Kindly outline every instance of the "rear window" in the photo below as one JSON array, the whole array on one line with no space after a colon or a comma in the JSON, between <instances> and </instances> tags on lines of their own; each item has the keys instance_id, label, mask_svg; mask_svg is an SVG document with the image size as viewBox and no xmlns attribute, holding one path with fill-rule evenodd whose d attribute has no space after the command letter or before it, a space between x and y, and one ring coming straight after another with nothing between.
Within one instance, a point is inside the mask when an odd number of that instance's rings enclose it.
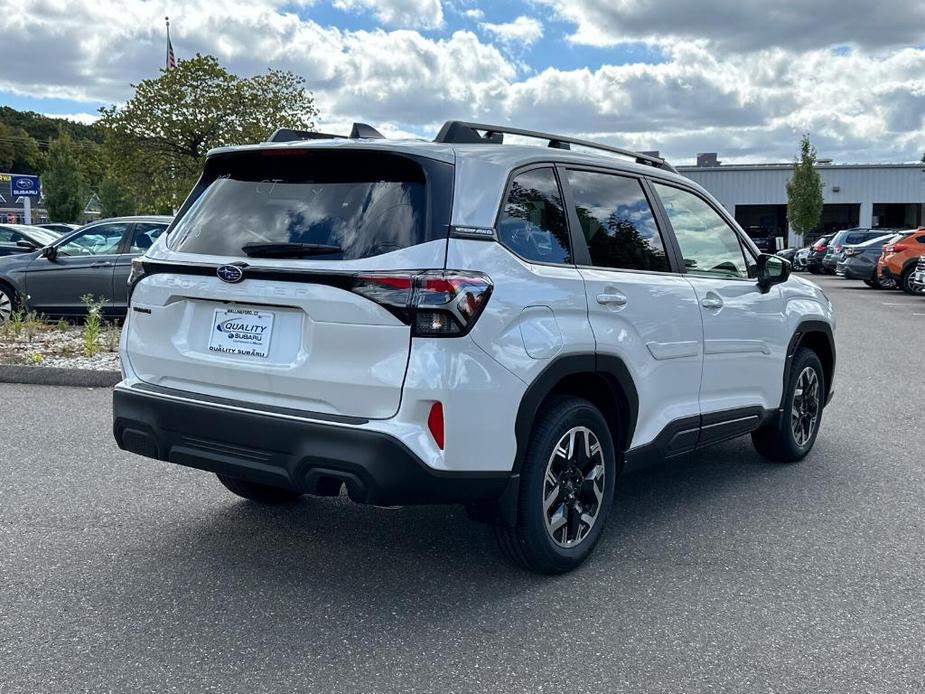
<instances>
[{"instance_id":1,"label":"rear window","mask_svg":"<svg viewBox=\"0 0 925 694\"><path fill-rule=\"evenodd\" d=\"M379 255L448 236L453 167L441 162L386 153L342 150L278 149L219 156L210 161L189 205L170 232L168 246L176 251L223 256L302 257L323 260L353 260Z\"/></svg>"}]
</instances>

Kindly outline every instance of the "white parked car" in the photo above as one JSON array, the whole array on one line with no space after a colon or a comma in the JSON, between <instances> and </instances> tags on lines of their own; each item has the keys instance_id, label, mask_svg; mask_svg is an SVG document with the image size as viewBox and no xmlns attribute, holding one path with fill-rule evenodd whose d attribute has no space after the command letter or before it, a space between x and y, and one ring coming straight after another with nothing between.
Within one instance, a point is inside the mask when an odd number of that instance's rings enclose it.
<instances>
[{"instance_id":1,"label":"white parked car","mask_svg":"<svg viewBox=\"0 0 925 694\"><path fill-rule=\"evenodd\" d=\"M504 553L532 570L551 573L571 570L588 556L603 531L621 472L747 433L770 461L797 462L812 449L832 387L835 357L832 306L818 286L790 274L788 262L759 251L712 196L657 157L542 133L451 120L434 141L386 141L368 126L357 125L350 139L279 130L267 144L212 150L201 178L166 234L133 266L130 306L121 345L124 378L114 393L114 434L122 449L215 473L233 493L259 502L285 502L304 494L335 495L344 487L352 500L373 504L461 503L474 518L493 524ZM537 138L549 147L501 144L505 132Z\"/></svg>"}]
</instances>

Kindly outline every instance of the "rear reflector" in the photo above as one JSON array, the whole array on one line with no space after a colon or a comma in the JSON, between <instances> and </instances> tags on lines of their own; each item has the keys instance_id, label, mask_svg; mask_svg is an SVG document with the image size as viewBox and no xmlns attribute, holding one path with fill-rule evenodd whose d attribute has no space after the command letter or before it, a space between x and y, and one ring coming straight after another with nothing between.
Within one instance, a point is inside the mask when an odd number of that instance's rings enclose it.
<instances>
[{"instance_id":1,"label":"rear reflector","mask_svg":"<svg viewBox=\"0 0 925 694\"><path fill-rule=\"evenodd\" d=\"M436 443L442 451L444 448L444 415L442 403L438 401L432 405L428 418L428 427Z\"/></svg>"}]
</instances>

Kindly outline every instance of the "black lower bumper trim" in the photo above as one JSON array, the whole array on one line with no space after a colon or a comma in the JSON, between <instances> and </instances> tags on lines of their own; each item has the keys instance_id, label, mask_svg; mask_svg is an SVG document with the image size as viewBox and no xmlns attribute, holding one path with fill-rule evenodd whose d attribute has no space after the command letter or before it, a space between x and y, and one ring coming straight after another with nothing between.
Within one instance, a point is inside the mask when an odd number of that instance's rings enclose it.
<instances>
[{"instance_id":1,"label":"black lower bumper trim","mask_svg":"<svg viewBox=\"0 0 925 694\"><path fill-rule=\"evenodd\" d=\"M499 499L513 476L508 472L448 473L431 469L400 441L383 433L347 426L297 420L226 409L208 404L176 401L117 387L113 394L115 440L121 448L136 454L254 482L301 491L306 493L328 495L344 484L351 499L358 502L385 505L453 503L476 504Z\"/></svg>"}]
</instances>

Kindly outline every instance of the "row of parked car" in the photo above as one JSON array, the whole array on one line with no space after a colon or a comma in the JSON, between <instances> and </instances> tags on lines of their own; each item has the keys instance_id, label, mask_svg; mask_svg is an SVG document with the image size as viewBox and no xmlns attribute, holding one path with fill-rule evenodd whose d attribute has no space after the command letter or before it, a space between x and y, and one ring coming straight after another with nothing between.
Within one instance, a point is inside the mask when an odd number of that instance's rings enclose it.
<instances>
[{"instance_id":1,"label":"row of parked car","mask_svg":"<svg viewBox=\"0 0 925 694\"><path fill-rule=\"evenodd\" d=\"M820 237L813 245L798 249L786 249L777 254L791 261L794 270L805 271L815 274L830 274L863 281L869 286L876 289L897 288L914 295L925 295L925 226L912 230L851 228Z\"/></svg>"},{"instance_id":2,"label":"row of parked car","mask_svg":"<svg viewBox=\"0 0 925 694\"><path fill-rule=\"evenodd\" d=\"M128 299L127 284L133 258L145 252L168 226L173 218L158 216L138 216L106 219L80 227L58 224L35 226L0 224L0 322L6 321L17 307L26 307L48 316L69 316L84 313L82 297L89 294L105 302L104 312L112 316L124 316Z\"/></svg>"}]
</instances>

